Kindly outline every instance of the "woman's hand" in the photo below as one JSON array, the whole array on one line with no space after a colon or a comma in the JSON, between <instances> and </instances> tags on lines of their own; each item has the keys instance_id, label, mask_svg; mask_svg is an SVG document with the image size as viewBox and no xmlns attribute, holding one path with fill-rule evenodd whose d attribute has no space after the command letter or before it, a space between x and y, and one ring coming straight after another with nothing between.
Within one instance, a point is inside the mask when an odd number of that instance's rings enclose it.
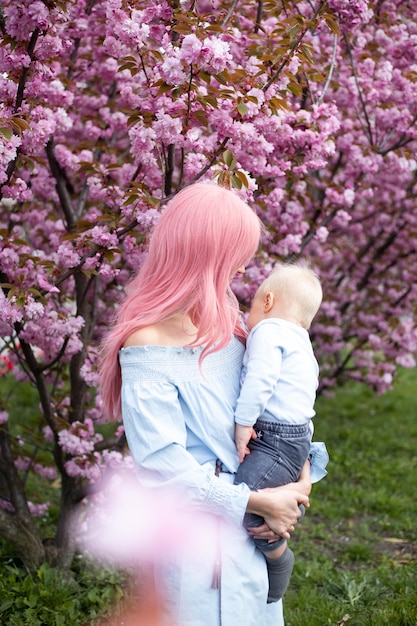
<instances>
[{"instance_id":1,"label":"woman's hand","mask_svg":"<svg viewBox=\"0 0 417 626\"><path fill-rule=\"evenodd\" d=\"M260 526L249 528L247 530L248 534L255 539L261 539L266 540L270 542L274 542L280 540L281 536L275 533L268 527L266 523L265 523Z\"/></svg>"},{"instance_id":2,"label":"woman's hand","mask_svg":"<svg viewBox=\"0 0 417 626\"><path fill-rule=\"evenodd\" d=\"M267 526L274 534L286 539L290 539L290 534L294 529L295 524L302 514L299 508L299 504L309 507L309 501L308 496L298 491L288 489L287 487L270 488L262 489L256 492L251 492L249 498L247 508L247 513L254 513L263 517ZM266 536L267 531L261 527L257 529L257 536L261 538L273 539L273 537Z\"/></svg>"}]
</instances>

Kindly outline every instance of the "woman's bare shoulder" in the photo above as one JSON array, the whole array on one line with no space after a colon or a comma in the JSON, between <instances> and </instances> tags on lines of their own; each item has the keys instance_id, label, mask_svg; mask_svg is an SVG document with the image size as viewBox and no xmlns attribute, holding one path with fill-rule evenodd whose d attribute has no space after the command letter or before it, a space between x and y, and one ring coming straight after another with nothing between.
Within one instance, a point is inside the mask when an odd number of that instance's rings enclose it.
<instances>
[{"instance_id":1,"label":"woman's bare shoulder","mask_svg":"<svg viewBox=\"0 0 417 626\"><path fill-rule=\"evenodd\" d=\"M124 347L149 345L164 346L186 346L193 342L197 336L197 330L191 323L188 317L182 316L174 316L168 319L136 330L130 335L124 344Z\"/></svg>"},{"instance_id":2,"label":"woman's bare shoulder","mask_svg":"<svg viewBox=\"0 0 417 626\"><path fill-rule=\"evenodd\" d=\"M151 345L160 345L161 339L160 332L157 325L151 325L139 329L133 332L127 339L124 344L124 347L138 346Z\"/></svg>"}]
</instances>

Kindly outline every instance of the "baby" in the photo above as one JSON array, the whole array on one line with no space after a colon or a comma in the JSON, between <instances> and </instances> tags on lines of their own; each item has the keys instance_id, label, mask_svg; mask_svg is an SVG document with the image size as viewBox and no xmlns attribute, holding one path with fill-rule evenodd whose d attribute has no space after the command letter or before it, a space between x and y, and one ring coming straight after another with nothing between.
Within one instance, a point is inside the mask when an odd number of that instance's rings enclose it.
<instances>
[{"instance_id":1,"label":"baby","mask_svg":"<svg viewBox=\"0 0 417 626\"><path fill-rule=\"evenodd\" d=\"M242 370L242 385L235 412L235 440L240 463L234 483L245 483L253 490L269 487L275 487L297 481L302 468L309 457L313 427L312 422L319 370L313 351L308 330L322 302L322 289L319 279L311 269L301 264L282 264L260 285L253 300L247 323L249 332ZM277 601L284 595L289 583L295 559L284 538L269 544L267 540L255 539L256 546L262 551L266 559L269 581L268 603ZM260 526L265 521L257 515L247 514L244 519L246 528ZM324 462L320 478L326 474L324 467L328 459L324 444L312 444L323 446L321 451Z\"/></svg>"}]
</instances>

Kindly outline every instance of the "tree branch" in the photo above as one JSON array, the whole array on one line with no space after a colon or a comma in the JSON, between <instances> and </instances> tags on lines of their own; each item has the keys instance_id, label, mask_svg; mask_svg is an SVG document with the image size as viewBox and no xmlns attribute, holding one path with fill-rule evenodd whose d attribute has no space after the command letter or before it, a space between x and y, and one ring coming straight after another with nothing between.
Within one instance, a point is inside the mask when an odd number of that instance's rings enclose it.
<instances>
[{"instance_id":1,"label":"tree branch","mask_svg":"<svg viewBox=\"0 0 417 626\"><path fill-rule=\"evenodd\" d=\"M331 80L336 61L337 45L338 37L335 33L334 35L333 48L332 52L332 56L330 65L325 84L323 88L322 93L317 102L318 105L322 103Z\"/></svg>"},{"instance_id":2,"label":"tree branch","mask_svg":"<svg viewBox=\"0 0 417 626\"><path fill-rule=\"evenodd\" d=\"M69 230L73 230L75 223L75 213L71 201L68 186L68 181L64 172L55 157L53 145L53 140L51 137L46 146L46 152L52 175L55 179L56 183L56 189L67 224Z\"/></svg>"},{"instance_id":3,"label":"tree branch","mask_svg":"<svg viewBox=\"0 0 417 626\"><path fill-rule=\"evenodd\" d=\"M227 25L231 18L235 10L239 0L233 0L233 2L230 8L221 25L222 29L224 29Z\"/></svg>"},{"instance_id":4,"label":"tree branch","mask_svg":"<svg viewBox=\"0 0 417 626\"><path fill-rule=\"evenodd\" d=\"M295 51L302 41L307 33L313 28L305 25L296 41L294 41L287 53L284 56L282 61L277 69L266 83L262 88L262 91L266 92L269 88L277 79L286 65L289 63L295 52ZM322 9L325 3L321 1L313 16L311 20L316 20Z\"/></svg>"},{"instance_id":5,"label":"tree branch","mask_svg":"<svg viewBox=\"0 0 417 626\"><path fill-rule=\"evenodd\" d=\"M366 123L366 130L363 126L360 116L358 116L365 133L368 137L371 146L374 146L373 132L367 110L361 87L360 87L354 64L353 58L350 45L348 40L346 36L344 38L346 45L351 65L353 75L358 92L359 98Z\"/></svg>"}]
</instances>

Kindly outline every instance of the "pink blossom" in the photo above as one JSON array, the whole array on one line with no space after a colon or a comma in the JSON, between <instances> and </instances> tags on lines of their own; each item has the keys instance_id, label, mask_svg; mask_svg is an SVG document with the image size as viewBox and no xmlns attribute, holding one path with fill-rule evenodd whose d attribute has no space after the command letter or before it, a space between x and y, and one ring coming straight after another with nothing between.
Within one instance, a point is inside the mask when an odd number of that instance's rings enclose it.
<instances>
[{"instance_id":1,"label":"pink blossom","mask_svg":"<svg viewBox=\"0 0 417 626\"><path fill-rule=\"evenodd\" d=\"M50 284L48 280L43 276L39 273L37 278L39 287L49 293L59 293L59 289L54 285ZM35 303L39 305L41 304L39 303ZM42 309L43 311L43 307L42 305Z\"/></svg>"},{"instance_id":2,"label":"pink blossom","mask_svg":"<svg viewBox=\"0 0 417 626\"><path fill-rule=\"evenodd\" d=\"M100 265L101 261L101 258L99 252L94 255L89 257L84 261L83 268L86 271L92 270L96 270Z\"/></svg>"},{"instance_id":3,"label":"pink blossom","mask_svg":"<svg viewBox=\"0 0 417 626\"><path fill-rule=\"evenodd\" d=\"M301 235L295 235L289 234L279 242L277 248L282 255L285 256L292 252L298 253L300 250L302 239Z\"/></svg>"},{"instance_id":4,"label":"pink blossom","mask_svg":"<svg viewBox=\"0 0 417 626\"><path fill-rule=\"evenodd\" d=\"M126 18L121 22L114 24L114 33L119 36L125 45L135 48L136 46L140 47L146 44L150 31L149 25L143 22L144 11L132 10L131 18Z\"/></svg>"},{"instance_id":5,"label":"pink blossom","mask_svg":"<svg viewBox=\"0 0 417 626\"><path fill-rule=\"evenodd\" d=\"M92 455L81 455L73 458L64 463L65 469L69 476L76 477L82 477L94 482L100 478L102 473L99 462L101 460L97 452Z\"/></svg>"},{"instance_id":6,"label":"pink blossom","mask_svg":"<svg viewBox=\"0 0 417 626\"><path fill-rule=\"evenodd\" d=\"M351 29L359 24L363 21L364 22L368 21L372 15L372 10L368 6L368 2L365 0L351 0L348 2L345 0L329 0L328 4L330 9L336 12L340 22L345 27Z\"/></svg>"},{"instance_id":7,"label":"pink blossom","mask_svg":"<svg viewBox=\"0 0 417 626\"><path fill-rule=\"evenodd\" d=\"M203 167L207 164L207 156L203 153L193 153L191 152L186 155L185 159L184 168L187 178L192 179L197 173L201 171Z\"/></svg>"},{"instance_id":8,"label":"pink blossom","mask_svg":"<svg viewBox=\"0 0 417 626\"><path fill-rule=\"evenodd\" d=\"M406 354L400 355L396 358L396 363L402 367L409 369L415 368L416 366L416 360L413 354L408 353L410 354Z\"/></svg>"},{"instance_id":9,"label":"pink blossom","mask_svg":"<svg viewBox=\"0 0 417 626\"><path fill-rule=\"evenodd\" d=\"M110 233L106 227L102 226L94 226L89 235L94 243L100 246L110 249L118 246L118 239L116 234Z\"/></svg>"},{"instance_id":10,"label":"pink blossom","mask_svg":"<svg viewBox=\"0 0 417 626\"><path fill-rule=\"evenodd\" d=\"M232 60L232 56L229 51L229 44L217 37L213 36L205 39L201 50L201 54L204 60L204 64L207 69L215 73L220 73L227 67Z\"/></svg>"},{"instance_id":11,"label":"pink blossom","mask_svg":"<svg viewBox=\"0 0 417 626\"><path fill-rule=\"evenodd\" d=\"M54 437L52 429L48 426L44 426L42 430L43 430L43 434L45 441L52 442L54 439Z\"/></svg>"},{"instance_id":12,"label":"pink blossom","mask_svg":"<svg viewBox=\"0 0 417 626\"><path fill-rule=\"evenodd\" d=\"M94 449L94 441L83 440L78 436L72 433L68 429L64 429L59 432L58 437L59 443L63 450L68 453L74 455L78 455L80 456L86 453L92 452Z\"/></svg>"},{"instance_id":13,"label":"pink blossom","mask_svg":"<svg viewBox=\"0 0 417 626\"><path fill-rule=\"evenodd\" d=\"M18 470L24 472L29 468L31 461L32 460L28 457L17 457L15 460L15 465Z\"/></svg>"},{"instance_id":14,"label":"pink blossom","mask_svg":"<svg viewBox=\"0 0 417 626\"><path fill-rule=\"evenodd\" d=\"M182 128L182 121L178 118L174 118L167 114L159 114L153 126L153 130L157 139L168 145L171 144L176 143L181 146L182 142L182 138L181 134Z\"/></svg>"},{"instance_id":15,"label":"pink blossom","mask_svg":"<svg viewBox=\"0 0 417 626\"><path fill-rule=\"evenodd\" d=\"M134 464L131 455L125 455L115 451L104 450L103 453L102 458L104 465L112 470L134 470Z\"/></svg>"},{"instance_id":16,"label":"pink blossom","mask_svg":"<svg viewBox=\"0 0 417 626\"><path fill-rule=\"evenodd\" d=\"M3 135L0 134L0 165L2 166L0 170L0 183L4 183L7 179L6 175L3 169L6 169L8 163L16 158L17 148L21 145L22 141L20 137L13 135L10 139L6 139Z\"/></svg>"},{"instance_id":17,"label":"pink blossom","mask_svg":"<svg viewBox=\"0 0 417 626\"><path fill-rule=\"evenodd\" d=\"M125 430L123 425L119 425L115 433L115 436L118 438L122 436L124 434Z\"/></svg>"},{"instance_id":18,"label":"pink blossom","mask_svg":"<svg viewBox=\"0 0 417 626\"><path fill-rule=\"evenodd\" d=\"M9 416L8 413L4 410L0 410L0 426L6 424L8 420Z\"/></svg>"},{"instance_id":19,"label":"pink blossom","mask_svg":"<svg viewBox=\"0 0 417 626\"><path fill-rule=\"evenodd\" d=\"M75 251L72 243L68 241L63 241L59 246L57 252L60 264L64 267L67 268L75 267L80 264L81 260L79 254Z\"/></svg>"},{"instance_id":20,"label":"pink blossom","mask_svg":"<svg viewBox=\"0 0 417 626\"><path fill-rule=\"evenodd\" d=\"M287 66L288 71L292 73L292 74L296 74L301 63L299 58L295 55L291 58L291 59Z\"/></svg>"},{"instance_id":21,"label":"pink blossom","mask_svg":"<svg viewBox=\"0 0 417 626\"><path fill-rule=\"evenodd\" d=\"M217 518L214 524L212 516L195 510L188 502L184 494L174 489L145 489L138 484L133 472L111 473L99 498L88 505L83 516L83 523L78 530L79 544L82 549L100 560L108 560L122 564L136 565L142 561L163 562L168 561L175 555L184 557L198 554L198 559L213 559L216 544L215 537L219 530ZM236 547L235 543L236 531L223 523L220 528L232 553Z\"/></svg>"},{"instance_id":22,"label":"pink blossom","mask_svg":"<svg viewBox=\"0 0 417 626\"><path fill-rule=\"evenodd\" d=\"M326 241L329 235L329 230L325 227L322 226L317 229L315 233L315 237L318 241L322 243Z\"/></svg>"},{"instance_id":23,"label":"pink blossom","mask_svg":"<svg viewBox=\"0 0 417 626\"><path fill-rule=\"evenodd\" d=\"M48 467L43 465L39 463L34 463L33 465L33 469L35 473L47 480L55 480L57 476L57 471L55 467Z\"/></svg>"},{"instance_id":24,"label":"pink blossom","mask_svg":"<svg viewBox=\"0 0 417 626\"><path fill-rule=\"evenodd\" d=\"M7 0L3 9L7 22L7 32L13 37L18 40L27 40L34 29L37 28L44 30L48 27L49 21L49 12L44 3L39 0L24 0L17 6L13 1Z\"/></svg>"},{"instance_id":25,"label":"pink blossom","mask_svg":"<svg viewBox=\"0 0 417 626\"><path fill-rule=\"evenodd\" d=\"M32 193L23 179L18 177L13 181L13 185L4 185L3 187L4 193L7 198L12 199L18 202L24 202L30 200L32 197Z\"/></svg>"},{"instance_id":26,"label":"pink blossom","mask_svg":"<svg viewBox=\"0 0 417 626\"><path fill-rule=\"evenodd\" d=\"M17 306L16 302L16 298L6 299L2 290L0 290L0 324L2 324L4 329L4 336L11 335L13 331L12 330L15 323L22 321L23 317L23 310Z\"/></svg>"},{"instance_id":27,"label":"pink blossom","mask_svg":"<svg viewBox=\"0 0 417 626\"><path fill-rule=\"evenodd\" d=\"M35 504L29 501L28 500L28 505L30 513L35 517L39 517L45 515L45 514L48 510L50 506L50 502L48 501L44 503L40 504Z\"/></svg>"},{"instance_id":28,"label":"pink blossom","mask_svg":"<svg viewBox=\"0 0 417 626\"><path fill-rule=\"evenodd\" d=\"M184 37L181 48L179 52L179 58L188 64L196 64L201 63L204 69L211 71L215 73L219 73L224 70L232 59L232 55L229 53L230 48L228 43L217 37L208 37L201 41L195 34L191 34Z\"/></svg>"},{"instance_id":29,"label":"pink blossom","mask_svg":"<svg viewBox=\"0 0 417 626\"><path fill-rule=\"evenodd\" d=\"M159 69L161 76L167 84L174 85L180 85L185 81L186 77L181 60L177 56L171 55L173 56L167 56L162 64Z\"/></svg>"},{"instance_id":30,"label":"pink blossom","mask_svg":"<svg viewBox=\"0 0 417 626\"><path fill-rule=\"evenodd\" d=\"M77 456L83 456L93 451L96 443L102 440L102 434L94 434L94 429L93 422L89 419L85 419L84 423L78 422L73 422L69 428L60 430L58 434L58 440L60 445L65 452Z\"/></svg>"},{"instance_id":31,"label":"pink blossom","mask_svg":"<svg viewBox=\"0 0 417 626\"><path fill-rule=\"evenodd\" d=\"M195 34L189 34L184 37L182 43L181 48L179 54L180 58L185 62L190 65L198 62L198 59L203 46L202 42L198 38Z\"/></svg>"},{"instance_id":32,"label":"pink blossom","mask_svg":"<svg viewBox=\"0 0 417 626\"><path fill-rule=\"evenodd\" d=\"M156 134L153 128L146 127L140 122L129 131L129 136L131 141L132 153L137 156L135 159L136 163L142 163L149 166L156 164L156 159L154 154Z\"/></svg>"}]
</instances>

